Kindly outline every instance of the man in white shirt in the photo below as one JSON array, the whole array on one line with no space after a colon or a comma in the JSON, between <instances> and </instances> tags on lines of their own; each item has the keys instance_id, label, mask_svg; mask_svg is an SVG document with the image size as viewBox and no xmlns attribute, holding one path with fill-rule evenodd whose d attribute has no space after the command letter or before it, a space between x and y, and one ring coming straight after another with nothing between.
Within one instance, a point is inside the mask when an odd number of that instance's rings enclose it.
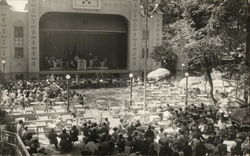
<instances>
[{"instance_id":1,"label":"man in white shirt","mask_svg":"<svg viewBox=\"0 0 250 156\"><path fill-rule=\"evenodd\" d=\"M23 122L24 121L20 120L17 125L17 134L21 137L22 137L23 129Z\"/></svg>"},{"instance_id":2,"label":"man in white shirt","mask_svg":"<svg viewBox=\"0 0 250 156\"><path fill-rule=\"evenodd\" d=\"M226 123L221 120L223 119L220 118L217 125L220 131L221 130L225 130L226 128Z\"/></svg>"},{"instance_id":3,"label":"man in white shirt","mask_svg":"<svg viewBox=\"0 0 250 156\"><path fill-rule=\"evenodd\" d=\"M29 127L25 126L23 131L22 132L22 137L20 138L24 139L27 139L28 133L28 128Z\"/></svg>"}]
</instances>

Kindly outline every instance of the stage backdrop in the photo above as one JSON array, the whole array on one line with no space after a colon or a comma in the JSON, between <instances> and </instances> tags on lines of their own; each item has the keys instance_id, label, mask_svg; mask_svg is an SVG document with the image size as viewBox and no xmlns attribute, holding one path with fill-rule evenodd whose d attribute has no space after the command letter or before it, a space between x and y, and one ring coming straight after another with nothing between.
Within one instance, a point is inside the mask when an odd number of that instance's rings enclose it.
<instances>
[{"instance_id":1,"label":"stage backdrop","mask_svg":"<svg viewBox=\"0 0 250 156\"><path fill-rule=\"evenodd\" d=\"M79 56L83 58L88 59L88 55L91 51L95 55L101 60L106 57L108 60L108 64L109 68L114 69L126 69L128 57L127 53L128 39L127 23L126 19L120 16L112 15L96 15L90 14L68 13L47 13L41 17L40 22L40 66L42 71L45 66L44 58L47 57L63 58L65 60L71 59L75 56Z\"/></svg>"}]
</instances>

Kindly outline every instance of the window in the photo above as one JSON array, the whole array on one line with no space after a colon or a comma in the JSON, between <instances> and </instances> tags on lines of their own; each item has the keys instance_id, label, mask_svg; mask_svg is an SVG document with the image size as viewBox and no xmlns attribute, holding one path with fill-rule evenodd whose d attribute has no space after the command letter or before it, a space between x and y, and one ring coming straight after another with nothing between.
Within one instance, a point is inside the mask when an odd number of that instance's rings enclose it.
<instances>
[{"instance_id":1,"label":"window","mask_svg":"<svg viewBox=\"0 0 250 156\"><path fill-rule=\"evenodd\" d=\"M17 27L15 27L15 37L14 41L15 49L15 58L23 58L24 56L24 34L23 27L19 26Z\"/></svg>"},{"instance_id":2,"label":"window","mask_svg":"<svg viewBox=\"0 0 250 156\"><path fill-rule=\"evenodd\" d=\"M16 47L15 50L15 58L23 58L23 47Z\"/></svg>"},{"instance_id":3,"label":"window","mask_svg":"<svg viewBox=\"0 0 250 156\"><path fill-rule=\"evenodd\" d=\"M16 38L15 41L15 46L18 47L23 47L24 43L23 45L23 38Z\"/></svg>"},{"instance_id":4,"label":"window","mask_svg":"<svg viewBox=\"0 0 250 156\"><path fill-rule=\"evenodd\" d=\"M23 37L24 35L23 31L23 27L15 27L15 37Z\"/></svg>"}]
</instances>

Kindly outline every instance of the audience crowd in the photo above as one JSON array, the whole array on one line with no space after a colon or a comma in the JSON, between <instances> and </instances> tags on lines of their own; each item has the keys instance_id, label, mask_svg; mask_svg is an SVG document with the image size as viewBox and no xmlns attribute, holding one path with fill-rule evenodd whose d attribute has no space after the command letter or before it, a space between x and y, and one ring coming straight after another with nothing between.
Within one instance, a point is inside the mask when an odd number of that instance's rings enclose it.
<instances>
[{"instance_id":1,"label":"audience crowd","mask_svg":"<svg viewBox=\"0 0 250 156\"><path fill-rule=\"evenodd\" d=\"M47 136L51 145L63 153L68 153L74 150L80 150L82 155L112 155L116 154L125 155L147 155L182 156L225 156L229 155L238 156L245 156L250 155L249 128L241 128L236 125L230 123L230 117L223 112L207 109L209 108L203 107L199 108L193 105L182 110L182 108L176 110L170 107L167 108L173 116L171 125L165 126L158 125L157 122L149 123L145 123L139 120L135 121L128 118L121 118L120 121L119 126L111 128L109 119L106 118L98 123L90 120L85 122L80 127L72 126L71 130L62 129L61 133L57 133L53 128L48 132ZM20 121L17 126L17 132L23 139L26 145L31 152L41 152L45 149L40 149L38 143L35 149L30 148L31 144L36 144L36 138L34 141L32 138L27 132L27 127L22 128L22 121ZM174 131L168 131L169 127L174 127Z\"/></svg>"},{"instance_id":2,"label":"audience crowd","mask_svg":"<svg viewBox=\"0 0 250 156\"><path fill-rule=\"evenodd\" d=\"M58 102L67 101L67 82L61 77L56 77L52 75L48 76L46 81L23 81L25 80L19 81L12 81L6 82L0 87L2 91L0 94L0 107L6 107L10 108L16 105L24 107L30 106L30 103L35 102L40 102L47 103L53 105L53 102ZM79 89L91 88L110 87L116 87L127 86L128 81L127 83L126 79L119 79L115 78L111 79L101 79L99 78L79 79L77 75L75 79L70 80L69 87L70 90ZM70 99L76 96L82 101L86 100L86 95L81 95L74 91L70 91Z\"/></svg>"},{"instance_id":3,"label":"audience crowd","mask_svg":"<svg viewBox=\"0 0 250 156\"><path fill-rule=\"evenodd\" d=\"M11 108L14 106L28 107L33 102L42 102L48 104L53 104L51 99L55 99L54 100L53 102L57 102L64 101L67 99L66 88L65 84L51 83L45 83L39 82L35 83L31 83L27 81L21 81L17 82L12 82L7 84L0 96L1 96L1 107Z\"/></svg>"},{"instance_id":4,"label":"audience crowd","mask_svg":"<svg viewBox=\"0 0 250 156\"><path fill-rule=\"evenodd\" d=\"M47 134L50 144L63 153L67 153L77 149L81 151L82 155L110 155L114 154L135 155L189 156L225 156L229 154L236 156L246 156L250 154L249 136L250 137L249 127L240 127L231 122L230 117L230 111L221 111L215 108L207 107L202 103L201 106L189 105L184 108L173 108L169 106L164 111L170 112L172 116L170 125L166 126L159 125L158 122L151 123L139 121L135 121L131 118L121 118L119 126L111 128L109 119L107 118L99 123L91 121L86 121L80 127L74 126L69 130L63 129L58 134L53 128ZM66 101L67 95L66 90L67 86L65 82L49 81L32 83L27 81L9 82L4 86L6 90L1 93L1 106L5 106L9 107L13 105L18 105L24 107L29 106L31 102L43 102L53 106L53 101ZM28 127L23 126L21 119L17 125L17 133L22 139L28 150L31 154L36 153L44 153L44 148L40 148L39 141L28 132ZM72 99L77 98L79 102L84 101L85 96L73 91L70 95ZM175 131L168 131L169 127L174 127Z\"/></svg>"}]
</instances>

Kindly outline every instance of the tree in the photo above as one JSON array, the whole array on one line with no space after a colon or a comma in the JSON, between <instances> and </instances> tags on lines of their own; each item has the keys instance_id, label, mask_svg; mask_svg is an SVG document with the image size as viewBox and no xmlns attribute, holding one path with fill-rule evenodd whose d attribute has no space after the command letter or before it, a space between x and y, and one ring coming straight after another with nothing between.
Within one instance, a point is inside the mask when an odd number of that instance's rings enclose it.
<instances>
[{"instance_id":1,"label":"tree","mask_svg":"<svg viewBox=\"0 0 250 156\"><path fill-rule=\"evenodd\" d=\"M197 70L203 69L209 80L211 76L211 68L221 69L224 73L226 67L231 70L228 71L231 79L235 74L233 73L239 73L243 71L244 67L242 63L244 59L238 60L238 56L243 55L244 58L244 52L237 50L243 46L246 40L246 23L248 3L247 0L178 0L174 1L170 0L163 0L159 6L159 7L164 14L163 17L163 29L166 40L172 48L168 47L168 49L173 49L173 51L177 51L185 57L189 61L190 69ZM211 79L210 79L208 84L213 85ZM211 96L215 102L216 102L212 94ZM229 56L230 60L227 59Z\"/></svg>"},{"instance_id":2,"label":"tree","mask_svg":"<svg viewBox=\"0 0 250 156\"><path fill-rule=\"evenodd\" d=\"M204 38L196 42L188 44L185 49L187 55L189 59L188 63L191 68L199 67L201 67L197 70L202 70L204 67L204 72L206 73L210 87L210 95L212 99L214 102L215 103L217 102L213 94L213 83L211 73L213 68L219 67L218 66L220 61L219 58L221 58L222 54L220 51L222 47L221 42L218 38Z\"/></svg>"},{"instance_id":3,"label":"tree","mask_svg":"<svg viewBox=\"0 0 250 156\"><path fill-rule=\"evenodd\" d=\"M156 46L151 54L151 59L152 57L155 61L160 62L161 62L161 65L165 68L169 69L170 71L170 72L174 74L176 70L176 64L177 56L173 50L171 45L168 45L170 44L166 42L166 43L161 46Z\"/></svg>"},{"instance_id":4,"label":"tree","mask_svg":"<svg viewBox=\"0 0 250 156\"><path fill-rule=\"evenodd\" d=\"M238 80L244 80L239 83L244 90L246 89L244 84L246 83L245 79L246 75L245 56L246 31L247 13L248 4L247 0L223 0L214 7L212 11L211 16L205 29L209 36L217 36L222 42L223 47L220 52L223 54L219 60L221 62L216 66L228 73L227 75L229 79L234 78ZM224 58L229 56L231 59L227 61L224 61ZM226 71L225 69L230 69Z\"/></svg>"},{"instance_id":5,"label":"tree","mask_svg":"<svg viewBox=\"0 0 250 156\"><path fill-rule=\"evenodd\" d=\"M184 8L181 1L183 0L161 0L161 2L159 6L159 9L164 13L163 16L163 22L164 26L165 26L169 24L173 23L179 20L184 18L183 13L184 12Z\"/></svg>"}]
</instances>

